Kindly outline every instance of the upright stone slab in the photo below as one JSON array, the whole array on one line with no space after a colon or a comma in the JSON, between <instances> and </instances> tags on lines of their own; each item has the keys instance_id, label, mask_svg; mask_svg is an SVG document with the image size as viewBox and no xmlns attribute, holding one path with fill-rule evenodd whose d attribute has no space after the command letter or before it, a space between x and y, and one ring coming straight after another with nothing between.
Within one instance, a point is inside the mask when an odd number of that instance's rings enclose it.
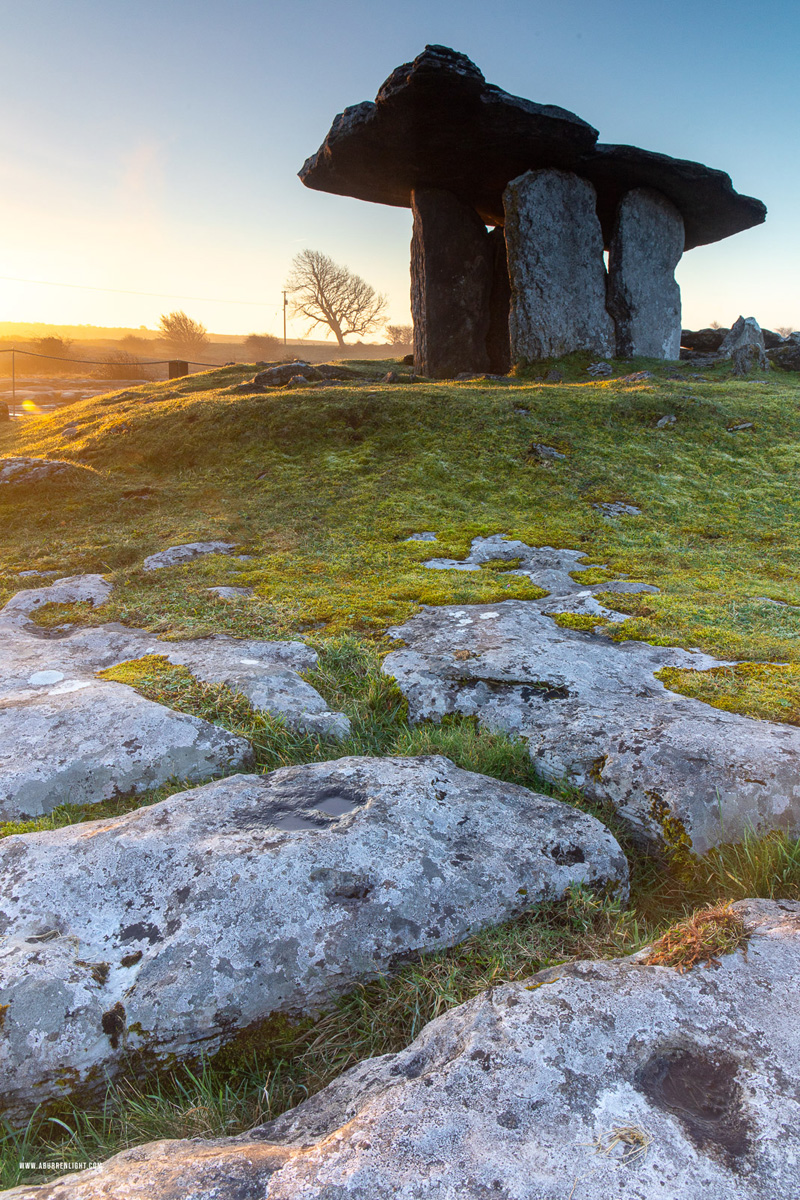
<instances>
[{"instance_id":1,"label":"upright stone slab","mask_svg":"<svg viewBox=\"0 0 800 1200\"><path fill-rule=\"evenodd\" d=\"M680 212L664 195L650 188L635 188L626 194L619 205L609 253L608 308L616 324L616 355L623 358L642 356L671 360L679 360L681 340L681 308L680 289L674 277L674 270L682 255L685 241L684 223Z\"/></svg>"},{"instance_id":2,"label":"upright stone slab","mask_svg":"<svg viewBox=\"0 0 800 1200\"><path fill-rule=\"evenodd\" d=\"M611 356L614 351L614 324L606 309L606 276L603 255L603 236L597 215L595 189L590 183L569 172L557 170L535 170L511 180L504 194L505 230L511 291L510 333L512 361L545 359L583 350L593 354Z\"/></svg>"},{"instance_id":3,"label":"upright stone slab","mask_svg":"<svg viewBox=\"0 0 800 1200\"><path fill-rule=\"evenodd\" d=\"M490 313L489 330L487 336L487 347L491 373L508 374L511 364L509 326L510 304L511 299L506 247L503 228L499 225L488 235L493 253L493 279L490 303Z\"/></svg>"},{"instance_id":4,"label":"upright stone slab","mask_svg":"<svg viewBox=\"0 0 800 1200\"><path fill-rule=\"evenodd\" d=\"M414 326L415 365L421 374L444 379L462 372L485 372L490 365L487 349L494 264L493 247L484 224L473 209L443 189L415 189L412 193L413 229L411 248L411 303Z\"/></svg>"}]
</instances>

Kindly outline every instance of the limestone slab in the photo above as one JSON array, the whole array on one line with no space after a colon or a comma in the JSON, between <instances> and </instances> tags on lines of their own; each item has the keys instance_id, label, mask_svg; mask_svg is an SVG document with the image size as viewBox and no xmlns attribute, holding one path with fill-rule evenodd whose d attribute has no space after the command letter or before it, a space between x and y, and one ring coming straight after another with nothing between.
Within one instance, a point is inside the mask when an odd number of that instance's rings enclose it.
<instances>
[{"instance_id":1,"label":"limestone slab","mask_svg":"<svg viewBox=\"0 0 800 1200\"><path fill-rule=\"evenodd\" d=\"M0 457L0 487L27 484L41 484L50 482L63 483L79 483L83 481L92 481L98 478L96 472L82 465L68 461L25 456Z\"/></svg>"},{"instance_id":2,"label":"limestone slab","mask_svg":"<svg viewBox=\"0 0 800 1200\"><path fill-rule=\"evenodd\" d=\"M682 256L685 238L684 224L680 212L665 196L650 189L640 188L627 193L620 203L609 254L608 283L608 309L614 319L616 332L616 356L624 358L639 356L670 360L679 360L681 340L681 308L680 289L674 277L674 271Z\"/></svg>"},{"instance_id":3,"label":"limestone slab","mask_svg":"<svg viewBox=\"0 0 800 1200\"><path fill-rule=\"evenodd\" d=\"M671 968L645 965L644 957L568 964L518 982L497 987L431 1021L407 1049L360 1063L309 1100L266 1125L233 1139L162 1141L125 1151L99 1167L45 1186L3 1193L11 1200L167 1200L184 1195L196 1200L422 1200L569 1200L654 1200L775 1200L796 1197L800 1138L800 1030L794 1014L800 1001L800 905L792 902L745 901L734 906L749 930L747 947L720 958L718 967L679 973Z\"/></svg>"},{"instance_id":4,"label":"limestone slab","mask_svg":"<svg viewBox=\"0 0 800 1200\"><path fill-rule=\"evenodd\" d=\"M200 557L211 554L231 554L235 548L235 544L222 541L210 541L183 544L170 547L165 550L146 557L143 563L143 570L151 571L184 564Z\"/></svg>"},{"instance_id":5,"label":"limestone slab","mask_svg":"<svg viewBox=\"0 0 800 1200\"><path fill-rule=\"evenodd\" d=\"M486 727L525 738L538 769L546 779L569 781L600 801L611 801L638 838L659 848L685 838L699 854L720 842L741 840L747 829L800 831L800 730L795 726L745 717L669 691L654 675L666 666L701 671L730 664L698 652L631 641L616 643L603 634L558 627L547 613L574 612L620 619L604 605L599 613L592 594L643 586L625 580L584 587L570 577L569 556L580 557L578 551L552 551L551 570L546 569L547 548L539 548L540 569L518 569L554 594L541 601L503 601L495 604L428 607L388 633L405 644L385 658L383 667L408 698L411 720L439 720L449 712L474 717ZM478 547L478 552L500 558L503 549L496 543L493 549ZM508 554L530 547L507 540ZM572 587L565 591L565 573Z\"/></svg>"},{"instance_id":6,"label":"limestone slab","mask_svg":"<svg viewBox=\"0 0 800 1200\"><path fill-rule=\"evenodd\" d=\"M339 994L420 952L457 943L471 931L506 920L544 899L559 897L573 882L627 891L627 864L619 846L603 824L576 809L518 786L461 770L442 756L399 759L352 758L283 769L265 777L239 774L116 818L0 841L0 873L6 882L0 901L0 1003L4 1021L0 1049L0 1113L19 1121L44 1099L102 1089L130 1054L149 1064L214 1050L239 1030L276 1013L316 1012Z\"/></svg>"},{"instance_id":7,"label":"limestone slab","mask_svg":"<svg viewBox=\"0 0 800 1200\"><path fill-rule=\"evenodd\" d=\"M511 296L509 323L512 361L534 361L583 351L610 356L614 353L614 325L606 309L606 279L601 228L596 213L596 194L591 184L568 171L535 170L513 179L504 192L505 228Z\"/></svg>"},{"instance_id":8,"label":"limestone slab","mask_svg":"<svg viewBox=\"0 0 800 1200\"><path fill-rule=\"evenodd\" d=\"M298 674L317 666L317 654L303 643L250 641L223 636L164 643L148 632L115 624L63 631L40 628L28 616L46 603L104 602L112 589L100 575L87 575L57 580L52 586L18 592L0 612L0 813L4 819L41 815L62 803L88 804L155 787L174 777L191 783L252 765L250 744L216 725L172 710L139 696L132 688L96 677L98 671L149 655L161 656L207 683L220 684L244 695L254 708L283 718L293 729L339 738L349 734L349 719L342 713L330 711L322 696Z\"/></svg>"}]
</instances>

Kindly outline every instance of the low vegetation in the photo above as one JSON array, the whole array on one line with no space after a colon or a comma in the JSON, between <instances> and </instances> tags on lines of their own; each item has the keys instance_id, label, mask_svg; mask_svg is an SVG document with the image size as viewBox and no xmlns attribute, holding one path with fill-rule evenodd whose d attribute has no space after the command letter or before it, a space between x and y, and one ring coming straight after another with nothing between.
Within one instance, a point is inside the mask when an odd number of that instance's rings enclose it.
<instances>
[{"instance_id":1,"label":"low vegetation","mask_svg":"<svg viewBox=\"0 0 800 1200\"><path fill-rule=\"evenodd\" d=\"M114 668L109 674L172 706L213 720L251 739L260 770L348 754L446 754L461 766L542 790L596 813L623 842L632 866L632 893L628 905L581 891L360 988L315 1022L274 1022L248 1032L213 1059L193 1064L170 1077L122 1081L96 1109L35 1116L27 1131L7 1131L0 1180L5 1187L20 1181L19 1160L92 1160L148 1138L236 1133L293 1105L362 1057L404 1047L429 1018L496 982L520 979L569 958L626 954L650 944L676 967L728 952L737 943L724 906L747 895L800 898L800 842L780 833L718 848L702 859L653 860L633 845L612 812L591 807L579 793L537 781L525 746L459 717L434 725L410 726L403 697L380 671L386 630L426 604L489 602L542 595L503 563L470 573L427 570L426 557L464 557L474 536L501 532L535 545L577 548L586 555L592 584L624 575L659 586L660 594L600 596L628 620L603 627L607 636L694 647L744 664L707 673L662 671L665 686L746 715L797 723L800 707L800 564L797 475L800 464L800 378L775 371L763 382L637 360L615 370L652 370L651 380L590 380L581 356L557 364L564 382L543 384L532 371L506 381L414 382L398 362L354 364L364 378L332 387L237 393L231 389L254 373L238 366L109 394L0 431L0 452L67 458L96 470L92 485L5 489L0 497L0 603L24 586L19 571L104 572L116 585L102 609L53 607L36 618L49 627L116 620L171 638L227 632L235 636L303 638L320 653L319 667L308 677L334 709L349 713L353 733L344 745L293 732L224 688L200 683L158 655ZM209 539L235 542L236 552L149 574L140 567L145 556L175 543ZM84 810L65 806L37 822L0 827L2 835L112 815L179 790L178 786ZM610 500L634 504L643 514L608 520L592 505ZM206 590L222 584L253 587L253 597L226 603ZM528 460L531 442L556 446L567 458ZM437 531L436 545L404 540L424 529ZM389 367L401 375L396 385L375 382ZM561 617L564 626L584 628L584 618ZM665 429L656 424L667 413L678 419Z\"/></svg>"}]
</instances>

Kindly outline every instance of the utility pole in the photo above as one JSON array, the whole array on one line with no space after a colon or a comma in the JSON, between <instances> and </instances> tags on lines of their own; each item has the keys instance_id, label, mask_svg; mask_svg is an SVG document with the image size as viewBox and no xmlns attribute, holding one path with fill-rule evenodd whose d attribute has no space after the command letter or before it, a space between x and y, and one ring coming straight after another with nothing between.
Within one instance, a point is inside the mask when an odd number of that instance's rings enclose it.
<instances>
[{"instance_id":1,"label":"utility pole","mask_svg":"<svg viewBox=\"0 0 800 1200\"><path fill-rule=\"evenodd\" d=\"M284 337L283 335L284 346L286 346L287 342L286 310L288 301L287 300L287 293L284 289L283 294L283 329Z\"/></svg>"}]
</instances>

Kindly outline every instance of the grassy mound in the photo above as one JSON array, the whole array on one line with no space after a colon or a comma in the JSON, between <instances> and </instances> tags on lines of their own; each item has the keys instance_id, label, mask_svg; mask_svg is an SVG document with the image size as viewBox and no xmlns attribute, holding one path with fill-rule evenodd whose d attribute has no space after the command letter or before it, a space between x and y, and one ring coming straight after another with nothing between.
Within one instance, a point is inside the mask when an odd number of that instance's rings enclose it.
<instances>
[{"instance_id":1,"label":"grassy mound","mask_svg":"<svg viewBox=\"0 0 800 1200\"><path fill-rule=\"evenodd\" d=\"M578 356L559 365L564 382L542 383L531 370L504 381L412 382L396 362L354 364L364 378L336 385L251 393L231 390L254 373L239 366L88 399L57 414L12 424L0 431L0 455L23 454L72 460L97 472L93 489L62 491L55 504L33 486L0 493L0 602L37 580L19 579L19 571L103 572L116 588L102 608L53 606L36 618L49 625L122 621L170 637L226 632L243 637L303 637L320 652L320 668L309 677L333 709L347 711L354 729L345 745L291 732L225 689L203 685L156 656L117 668L115 675L156 699L216 721L251 738L260 769L350 754L445 753L462 766L551 792L585 808L581 795L540 785L524 746L458 718L437 726L409 727L403 698L380 672L385 630L426 604L489 602L543 593L492 563L474 573L428 571L427 557L464 557L474 536L505 532L530 544L580 549L594 567L580 577L595 584L624 574L659 586L661 594L600 597L629 616L608 635L690 647L758 664L715 673L669 672L667 686L753 716L797 721L800 606L800 376L774 371L765 381L732 378L722 366L698 375L693 368L640 361L615 365L615 376L650 369L652 378L592 380ZM235 1132L296 1102L360 1057L404 1046L426 1019L496 981L519 977L568 957L619 954L642 947L696 907L756 894L800 898L800 842L777 835L717 850L701 861L656 862L628 845L635 886L627 910L581 892L357 991L317 1022L271 1024L250 1033L216 1059L170 1078L120 1084L101 1113L63 1109L58 1124L36 1118L26 1133L8 1133L0 1182L7 1187L20 1180L19 1159L96 1159L149 1137ZM236 556L200 558L185 566L144 573L143 557L173 544L203 540L234 541ZM177 786L150 795L81 810L64 807L31 827L42 828L101 816L162 798ZM206 590L217 585L249 585L254 596L226 603ZM615 501L637 506L642 515L608 519L594 505ZM411 533L436 530L437 543L407 542ZM373 382L390 367L402 373L395 385ZM531 448L550 445L566 458L551 458ZM622 837L611 812L595 812Z\"/></svg>"}]
</instances>

